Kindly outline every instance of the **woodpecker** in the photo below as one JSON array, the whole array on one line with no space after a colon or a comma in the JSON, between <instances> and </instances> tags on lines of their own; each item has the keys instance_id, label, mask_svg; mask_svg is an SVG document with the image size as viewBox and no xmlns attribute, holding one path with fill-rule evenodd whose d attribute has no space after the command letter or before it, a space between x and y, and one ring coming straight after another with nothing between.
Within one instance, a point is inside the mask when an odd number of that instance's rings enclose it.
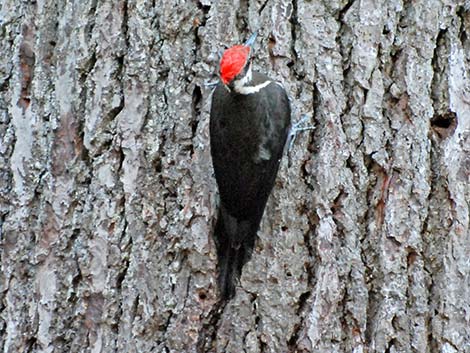
<instances>
[{"instance_id":1,"label":"woodpecker","mask_svg":"<svg viewBox=\"0 0 470 353\"><path fill-rule=\"evenodd\" d=\"M227 301L235 295L235 284L240 278L243 266L250 260L256 237L268 198L272 190L290 128L291 111L288 97L282 85L263 74L253 70L251 56L252 46L256 37L256 33L243 45L236 45L224 51L220 64L220 81L217 85L213 94L210 116L210 140L212 160L220 197L220 202L214 234L218 260L218 281L221 297Z\"/></svg>"}]
</instances>

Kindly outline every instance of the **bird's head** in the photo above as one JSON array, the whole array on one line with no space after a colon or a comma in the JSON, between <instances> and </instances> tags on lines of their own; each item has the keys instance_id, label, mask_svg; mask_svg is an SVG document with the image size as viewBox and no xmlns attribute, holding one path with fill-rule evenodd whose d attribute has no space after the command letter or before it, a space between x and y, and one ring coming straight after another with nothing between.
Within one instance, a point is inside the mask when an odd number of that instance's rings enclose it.
<instances>
[{"instance_id":1,"label":"bird's head","mask_svg":"<svg viewBox=\"0 0 470 353\"><path fill-rule=\"evenodd\" d=\"M235 81L242 79L250 72L251 66L251 62L250 58L251 48L258 33L255 32L243 45L236 45L231 47L224 52L220 62L220 76L221 80L224 85L229 85Z\"/></svg>"},{"instance_id":2,"label":"bird's head","mask_svg":"<svg viewBox=\"0 0 470 353\"><path fill-rule=\"evenodd\" d=\"M249 65L250 55L250 47L243 45L235 45L225 51L220 62L220 77L223 83L226 85L230 84L237 76L243 76L246 70Z\"/></svg>"}]
</instances>

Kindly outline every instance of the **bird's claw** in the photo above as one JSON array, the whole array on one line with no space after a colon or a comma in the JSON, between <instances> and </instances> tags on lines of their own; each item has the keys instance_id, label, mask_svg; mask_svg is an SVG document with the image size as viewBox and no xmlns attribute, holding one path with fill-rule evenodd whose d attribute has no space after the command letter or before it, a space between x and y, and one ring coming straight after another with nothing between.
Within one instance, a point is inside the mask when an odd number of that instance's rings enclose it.
<instances>
[{"instance_id":1,"label":"bird's claw","mask_svg":"<svg viewBox=\"0 0 470 353\"><path fill-rule=\"evenodd\" d=\"M305 131L311 130L315 130L315 126L311 125L303 125L308 122L309 118L309 116L305 114L304 114L301 119L301 120L294 124L290 129L288 137L288 142L287 144L288 148L288 152L290 152L292 148L298 133Z\"/></svg>"},{"instance_id":2,"label":"bird's claw","mask_svg":"<svg viewBox=\"0 0 470 353\"><path fill-rule=\"evenodd\" d=\"M207 87L212 88L214 88L216 85L217 87L218 81L215 81L213 82L206 82L203 84Z\"/></svg>"}]
</instances>

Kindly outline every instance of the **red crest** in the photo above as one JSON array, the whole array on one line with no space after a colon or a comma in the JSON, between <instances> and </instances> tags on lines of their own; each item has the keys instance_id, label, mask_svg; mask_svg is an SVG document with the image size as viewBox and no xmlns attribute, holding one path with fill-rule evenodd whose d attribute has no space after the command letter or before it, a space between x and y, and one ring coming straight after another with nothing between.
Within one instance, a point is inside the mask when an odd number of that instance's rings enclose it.
<instances>
[{"instance_id":1,"label":"red crest","mask_svg":"<svg viewBox=\"0 0 470 353\"><path fill-rule=\"evenodd\" d=\"M220 73L222 82L225 84L229 83L232 80L240 73L246 64L249 56L250 47L243 45L237 45L230 48L225 51L220 62Z\"/></svg>"}]
</instances>

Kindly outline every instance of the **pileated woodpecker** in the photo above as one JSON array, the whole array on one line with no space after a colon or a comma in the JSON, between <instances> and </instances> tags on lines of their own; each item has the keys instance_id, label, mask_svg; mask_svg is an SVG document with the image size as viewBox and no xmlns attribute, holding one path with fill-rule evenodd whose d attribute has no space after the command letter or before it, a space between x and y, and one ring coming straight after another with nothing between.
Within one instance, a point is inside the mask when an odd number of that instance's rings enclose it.
<instances>
[{"instance_id":1,"label":"pileated woodpecker","mask_svg":"<svg viewBox=\"0 0 470 353\"><path fill-rule=\"evenodd\" d=\"M218 258L219 275L218 279L221 297L227 300L235 295L235 284L241 275L242 268L251 257L259 227L267 201L273 187L280 162L289 132L291 112L288 97L282 85L272 80L267 76L252 70L251 47L256 36L256 32L244 45L235 45L225 51L220 62L220 81L213 94L210 116L210 135L212 160L220 196L219 212L214 234Z\"/></svg>"}]
</instances>

